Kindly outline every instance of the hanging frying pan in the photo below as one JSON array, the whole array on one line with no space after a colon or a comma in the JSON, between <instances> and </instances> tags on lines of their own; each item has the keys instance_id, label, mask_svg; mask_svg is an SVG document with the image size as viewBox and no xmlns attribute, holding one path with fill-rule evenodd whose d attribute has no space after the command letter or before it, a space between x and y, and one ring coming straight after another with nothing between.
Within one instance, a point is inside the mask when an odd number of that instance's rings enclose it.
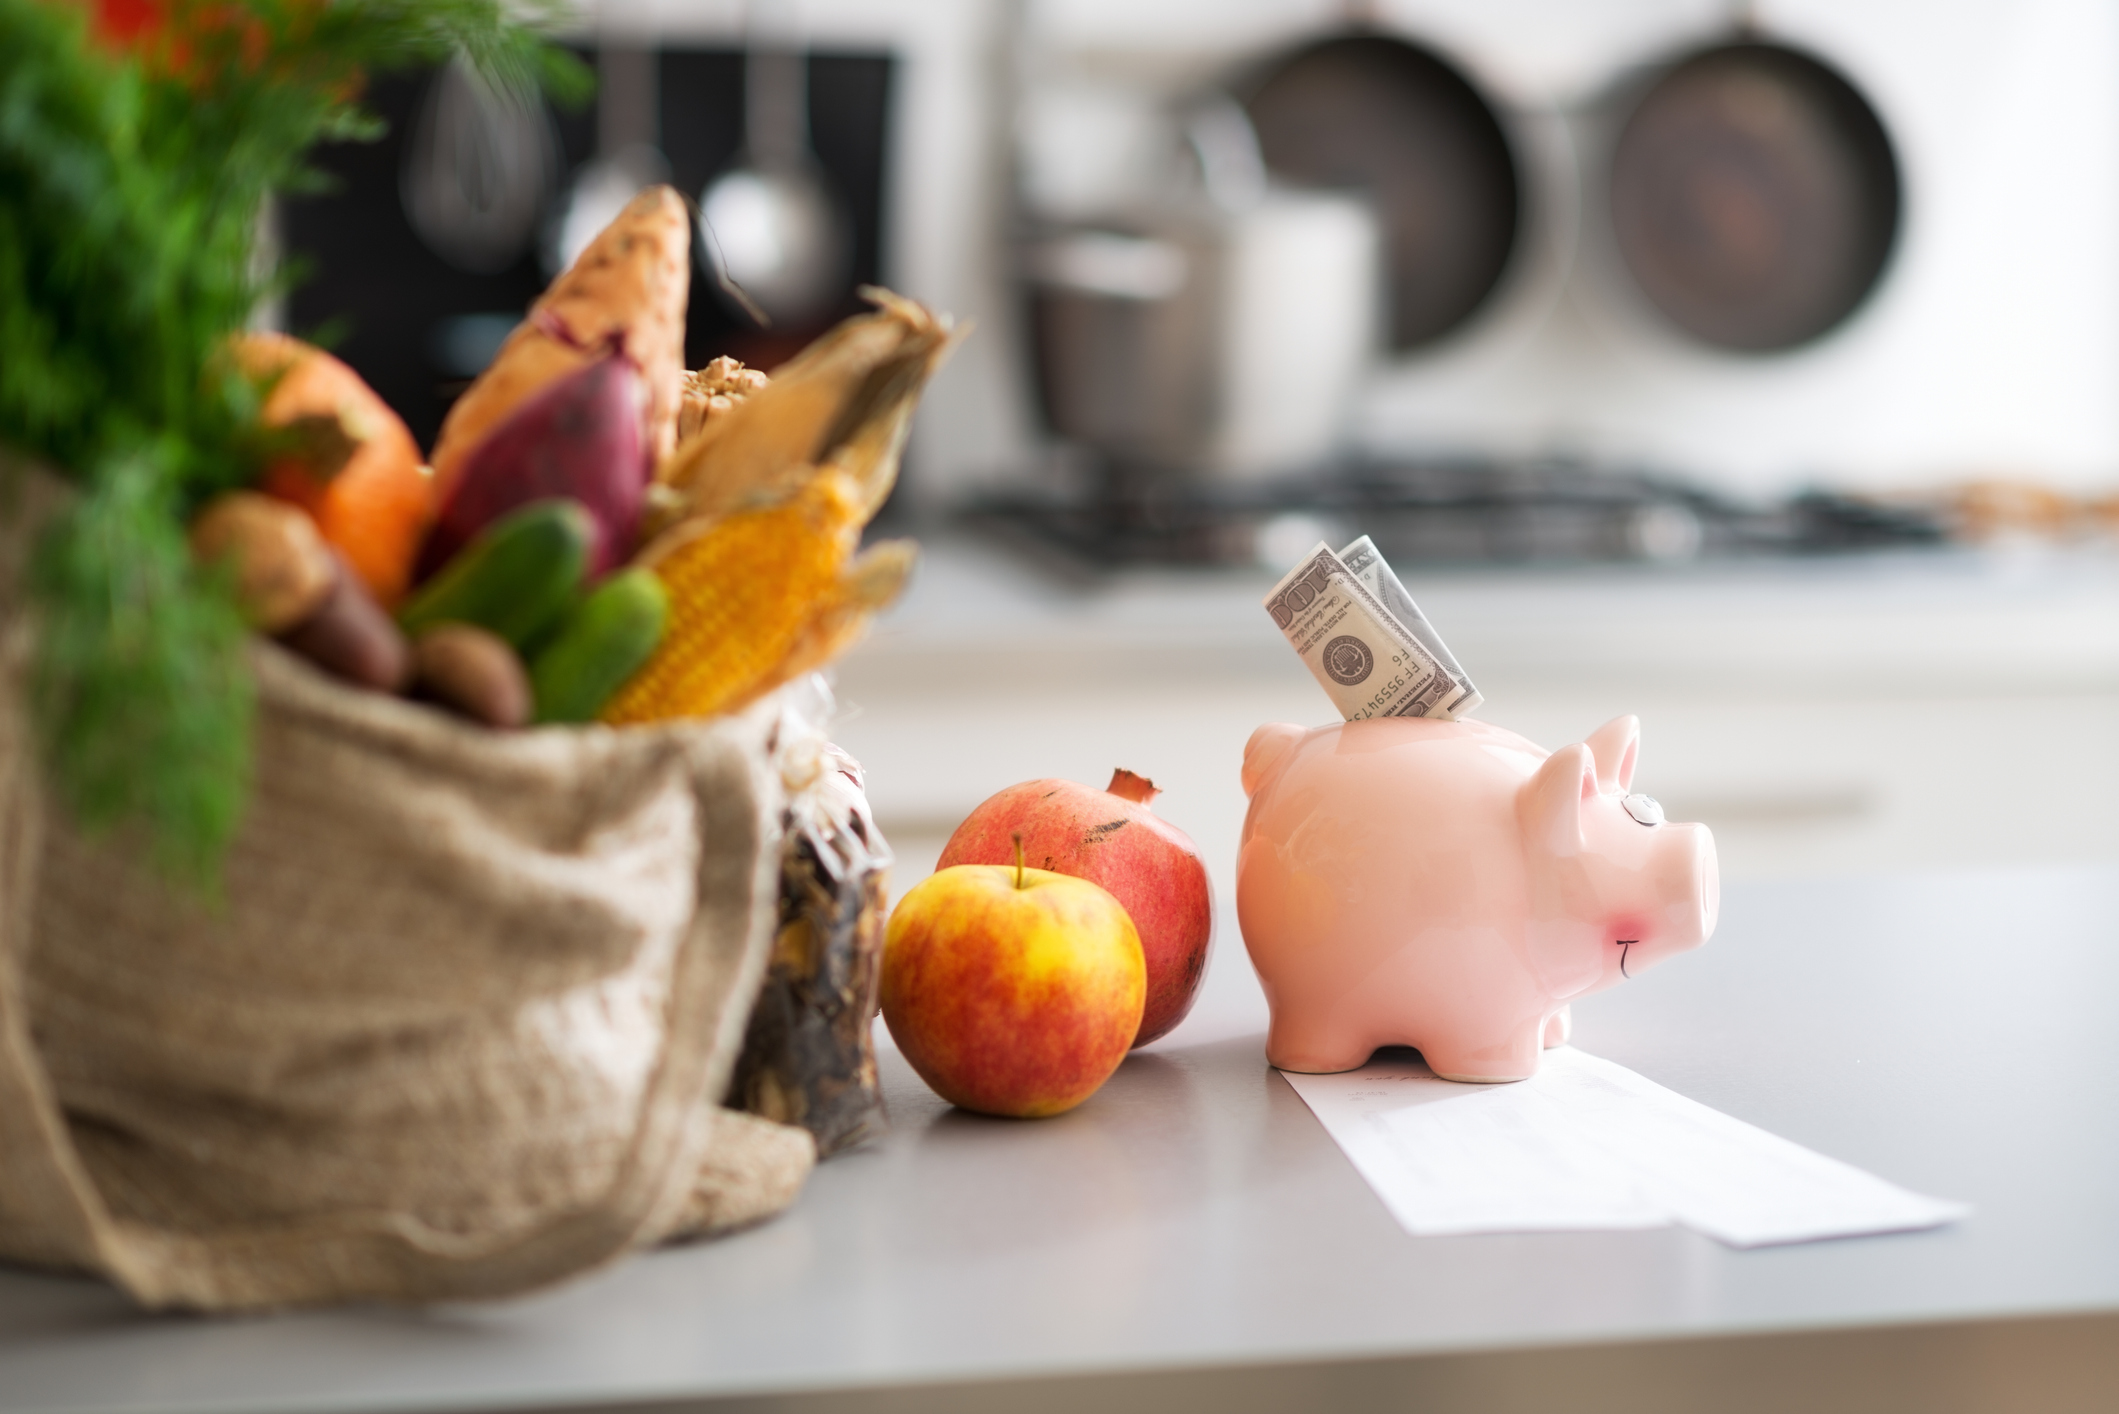
<instances>
[{"instance_id":1,"label":"hanging frying pan","mask_svg":"<svg viewBox=\"0 0 2119 1414\"><path fill-rule=\"evenodd\" d=\"M1610 170L1609 206L1616 247L1643 296L1670 321L1700 341L1732 351L1767 352L1794 348L1821 336L1845 321L1880 283L1902 218L1899 169L1889 138L1875 112L1847 80L1816 58L1788 47L1746 39L1700 51L1660 70L1641 89L1616 139Z\"/></svg>"},{"instance_id":2,"label":"hanging frying pan","mask_svg":"<svg viewBox=\"0 0 2119 1414\"><path fill-rule=\"evenodd\" d=\"M1364 191L1381 219L1390 292L1389 344L1400 353L1432 343L1467 322L1499 285L1517 246L1522 202L1517 161L1492 109L1457 69L1424 48L1387 35L1360 33L1324 39L1271 61L1239 89L1269 171L1298 186Z\"/></svg>"}]
</instances>

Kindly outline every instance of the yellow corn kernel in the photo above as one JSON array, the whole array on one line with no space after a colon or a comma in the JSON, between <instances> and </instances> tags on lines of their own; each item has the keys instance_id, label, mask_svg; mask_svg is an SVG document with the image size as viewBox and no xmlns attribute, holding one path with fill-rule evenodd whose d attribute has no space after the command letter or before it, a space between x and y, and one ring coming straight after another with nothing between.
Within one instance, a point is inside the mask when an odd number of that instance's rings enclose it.
<instances>
[{"instance_id":1,"label":"yellow corn kernel","mask_svg":"<svg viewBox=\"0 0 2119 1414\"><path fill-rule=\"evenodd\" d=\"M837 586L817 606L793 645L786 661L770 676L776 684L822 668L852 647L861 637L875 613L894 601L909 580L917 558L917 546L908 539L878 542L845 566Z\"/></svg>"},{"instance_id":2,"label":"yellow corn kernel","mask_svg":"<svg viewBox=\"0 0 2119 1414\"><path fill-rule=\"evenodd\" d=\"M708 716L737 710L786 679L783 668L815 616L818 603L832 599L857 542L862 520L856 485L842 473L828 471L810 480L796 497L778 506L682 524L649 547L640 560L663 580L670 594L670 622L656 654L604 709L603 720L617 725L684 716Z\"/></svg>"}]
</instances>

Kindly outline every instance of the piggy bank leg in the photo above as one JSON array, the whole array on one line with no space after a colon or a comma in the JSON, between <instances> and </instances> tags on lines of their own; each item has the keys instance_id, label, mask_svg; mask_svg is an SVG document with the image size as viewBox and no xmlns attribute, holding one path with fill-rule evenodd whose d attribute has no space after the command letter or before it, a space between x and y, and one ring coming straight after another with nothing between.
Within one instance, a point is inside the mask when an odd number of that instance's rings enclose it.
<instances>
[{"instance_id":1,"label":"piggy bank leg","mask_svg":"<svg viewBox=\"0 0 2119 1414\"><path fill-rule=\"evenodd\" d=\"M1363 1037L1350 1040L1344 1027L1307 1026L1289 1021L1277 1011L1271 1018L1266 1045L1267 1062L1278 1069L1299 1073L1326 1074L1353 1070L1367 1063L1375 1048Z\"/></svg>"},{"instance_id":2,"label":"piggy bank leg","mask_svg":"<svg viewBox=\"0 0 2119 1414\"><path fill-rule=\"evenodd\" d=\"M1421 1047L1422 1055L1431 1070L1440 1078L1463 1083L1498 1083L1522 1080L1536 1073L1548 1027L1542 1021L1523 1026L1520 1033L1502 1043L1471 1049L1458 1049L1452 1046Z\"/></svg>"},{"instance_id":3,"label":"piggy bank leg","mask_svg":"<svg viewBox=\"0 0 2119 1414\"><path fill-rule=\"evenodd\" d=\"M1546 1023L1544 1030L1543 1046L1548 1049L1567 1044L1571 1036L1571 1008L1564 1004Z\"/></svg>"}]
</instances>

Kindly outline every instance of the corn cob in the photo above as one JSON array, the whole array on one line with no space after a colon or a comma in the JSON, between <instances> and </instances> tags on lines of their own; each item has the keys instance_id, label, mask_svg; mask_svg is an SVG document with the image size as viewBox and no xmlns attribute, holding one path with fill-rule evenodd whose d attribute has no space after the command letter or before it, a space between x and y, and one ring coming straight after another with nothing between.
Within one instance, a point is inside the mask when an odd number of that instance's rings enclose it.
<instances>
[{"instance_id":1,"label":"corn cob","mask_svg":"<svg viewBox=\"0 0 2119 1414\"><path fill-rule=\"evenodd\" d=\"M894 481L905 432L919 392L959 335L950 324L910 301L873 287L863 292L880 307L876 313L845 321L771 376L770 382L733 407L707 420L658 468L650 534L688 518L715 516L785 500L827 465L853 477L865 520L881 505Z\"/></svg>"},{"instance_id":2,"label":"corn cob","mask_svg":"<svg viewBox=\"0 0 2119 1414\"><path fill-rule=\"evenodd\" d=\"M793 676L786 668L823 606L844 603L843 581L862 526L857 486L840 472L828 471L810 478L797 496L779 505L681 525L648 547L640 561L662 578L670 593L670 623L656 654L604 709L602 719L616 725L737 710Z\"/></svg>"},{"instance_id":3,"label":"corn cob","mask_svg":"<svg viewBox=\"0 0 2119 1414\"><path fill-rule=\"evenodd\" d=\"M663 579L671 604L669 628L654 657L603 710L603 720L616 724L730 712L844 652L908 580L917 551L908 541L881 544L854 560L860 530L888 496L920 390L955 341L951 326L911 301L871 288L878 313L846 321L766 380L726 360L690 376L695 401L742 385L742 398L722 407L699 402L696 429L662 465L650 504L653 539L638 561Z\"/></svg>"},{"instance_id":4,"label":"corn cob","mask_svg":"<svg viewBox=\"0 0 2119 1414\"><path fill-rule=\"evenodd\" d=\"M876 543L847 565L833 591L816 606L809 621L779 668L771 675L775 686L826 666L854 645L876 612L892 603L908 582L918 554L917 545L908 539Z\"/></svg>"},{"instance_id":5,"label":"corn cob","mask_svg":"<svg viewBox=\"0 0 2119 1414\"><path fill-rule=\"evenodd\" d=\"M709 422L732 411L751 395L768 385L769 379L762 371L745 367L740 361L728 356L714 358L704 369L684 373L676 439L681 444L695 435Z\"/></svg>"}]
</instances>

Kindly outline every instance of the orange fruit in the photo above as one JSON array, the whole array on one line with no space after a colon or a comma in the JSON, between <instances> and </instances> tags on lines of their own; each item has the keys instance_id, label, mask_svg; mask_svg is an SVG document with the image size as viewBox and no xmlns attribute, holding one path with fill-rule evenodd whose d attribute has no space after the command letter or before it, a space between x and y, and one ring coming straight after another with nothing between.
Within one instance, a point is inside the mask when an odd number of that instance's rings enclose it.
<instances>
[{"instance_id":1,"label":"orange fruit","mask_svg":"<svg viewBox=\"0 0 2119 1414\"><path fill-rule=\"evenodd\" d=\"M393 608L408 591L419 546L436 513L433 480L404 421L347 365L320 349L281 334L244 333L236 340L237 361L253 376L279 375L261 413L266 426L294 430L296 447L269 464L258 489L307 510L321 531L384 608Z\"/></svg>"}]
</instances>

